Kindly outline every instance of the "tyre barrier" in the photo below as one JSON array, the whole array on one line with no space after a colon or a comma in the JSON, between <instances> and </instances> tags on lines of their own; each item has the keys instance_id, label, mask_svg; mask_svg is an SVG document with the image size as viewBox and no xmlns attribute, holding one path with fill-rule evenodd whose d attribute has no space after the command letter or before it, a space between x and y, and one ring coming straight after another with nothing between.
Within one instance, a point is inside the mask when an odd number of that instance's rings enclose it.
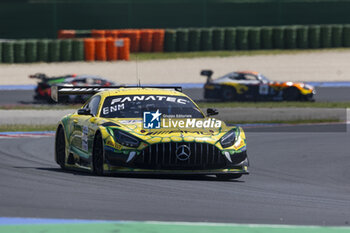
<instances>
[{"instance_id":1,"label":"tyre barrier","mask_svg":"<svg viewBox=\"0 0 350 233\"><path fill-rule=\"evenodd\" d=\"M281 26L277 27L274 27L273 30L273 48L278 49L284 49L284 44L285 46L284 39L285 38L284 35L285 27Z\"/></svg>"},{"instance_id":2,"label":"tyre barrier","mask_svg":"<svg viewBox=\"0 0 350 233\"><path fill-rule=\"evenodd\" d=\"M166 30L165 29L165 34L164 47L164 51L168 52L172 52L176 51L176 30L170 29Z\"/></svg>"},{"instance_id":3,"label":"tyre barrier","mask_svg":"<svg viewBox=\"0 0 350 233\"><path fill-rule=\"evenodd\" d=\"M17 63L24 63L25 61L25 41L21 40L18 40L14 42L14 62Z\"/></svg>"},{"instance_id":4,"label":"tyre barrier","mask_svg":"<svg viewBox=\"0 0 350 233\"><path fill-rule=\"evenodd\" d=\"M60 61L66 61L64 62L72 61L73 54L72 49L72 41L71 39L61 40L61 54Z\"/></svg>"},{"instance_id":5,"label":"tyre barrier","mask_svg":"<svg viewBox=\"0 0 350 233\"><path fill-rule=\"evenodd\" d=\"M214 28L213 31L213 50L224 50L225 42L225 29L223 28Z\"/></svg>"},{"instance_id":6,"label":"tyre barrier","mask_svg":"<svg viewBox=\"0 0 350 233\"><path fill-rule=\"evenodd\" d=\"M156 52L195 51L228 50L285 49L306 49L350 47L350 25L347 24L343 25L306 25L247 27L205 28L153 29L130 29L108 30L59 30L58 35L59 39L0 40L0 63L16 63L78 61L112 61L121 59L127 61L130 57L130 52ZM129 51L114 47L120 39L119 44L124 44L129 48ZM129 39L124 42L124 38ZM118 53L123 50L122 54Z\"/></svg>"},{"instance_id":7,"label":"tyre barrier","mask_svg":"<svg viewBox=\"0 0 350 233\"><path fill-rule=\"evenodd\" d=\"M212 46L213 42L212 37L212 29L208 28L204 28L206 29L201 29L201 40L200 47L202 51L208 51L212 50Z\"/></svg>"},{"instance_id":8,"label":"tyre barrier","mask_svg":"<svg viewBox=\"0 0 350 233\"><path fill-rule=\"evenodd\" d=\"M2 62L5 63L14 63L14 42L12 41L4 41L6 42L2 42Z\"/></svg>"},{"instance_id":9,"label":"tyre barrier","mask_svg":"<svg viewBox=\"0 0 350 233\"><path fill-rule=\"evenodd\" d=\"M273 27L262 27L261 30L260 35L261 33L261 48L264 49L272 49L273 47Z\"/></svg>"},{"instance_id":10,"label":"tyre barrier","mask_svg":"<svg viewBox=\"0 0 350 233\"><path fill-rule=\"evenodd\" d=\"M104 38L105 36L105 30L91 30L91 36L94 38Z\"/></svg>"},{"instance_id":11,"label":"tyre barrier","mask_svg":"<svg viewBox=\"0 0 350 233\"><path fill-rule=\"evenodd\" d=\"M38 40L37 43L37 56L38 62L47 62L48 60L49 55L48 47L49 41L45 39L41 40Z\"/></svg>"},{"instance_id":12,"label":"tyre barrier","mask_svg":"<svg viewBox=\"0 0 350 233\"><path fill-rule=\"evenodd\" d=\"M140 35L141 35L140 44L140 51L143 52L151 52L152 50L152 46L153 30L149 30L145 29L146 30L141 30Z\"/></svg>"},{"instance_id":13,"label":"tyre barrier","mask_svg":"<svg viewBox=\"0 0 350 233\"><path fill-rule=\"evenodd\" d=\"M176 51L182 52L186 52L189 51L189 31L186 29L178 29L176 33L177 43L176 47Z\"/></svg>"},{"instance_id":14,"label":"tyre barrier","mask_svg":"<svg viewBox=\"0 0 350 233\"><path fill-rule=\"evenodd\" d=\"M61 56L60 47L60 40L50 40L48 44L49 55L49 59L48 57L49 62L59 62L60 60L60 54Z\"/></svg>"},{"instance_id":15,"label":"tyre barrier","mask_svg":"<svg viewBox=\"0 0 350 233\"><path fill-rule=\"evenodd\" d=\"M332 25L332 47L336 48L337 47L342 47L343 45L343 37L342 39L343 31L343 27L340 25Z\"/></svg>"},{"instance_id":16,"label":"tyre barrier","mask_svg":"<svg viewBox=\"0 0 350 233\"><path fill-rule=\"evenodd\" d=\"M308 33L309 39L309 48L313 49L320 48L320 43L321 27L318 25L313 25L309 27L309 35Z\"/></svg>"},{"instance_id":17,"label":"tyre barrier","mask_svg":"<svg viewBox=\"0 0 350 233\"><path fill-rule=\"evenodd\" d=\"M308 27L306 26L298 26L297 29L297 47L301 49L307 49L309 47L308 40Z\"/></svg>"},{"instance_id":18,"label":"tyre barrier","mask_svg":"<svg viewBox=\"0 0 350 233\"><path fill-rule=\"evenodd\" d=\"M225 40L224 42L225 46L225 50L235 50L236 48L236 39L235 41L236 35L236 28L225 28Z\"/></svg>"},{"instance_id":19,"label":"tyre barrier","mask_svg":"<svg viewBox=\"0 0 350 233\"><path fill-rule=\"evenodd\" d=\"M163 52L164 50L164 44L165 30L161 29L157 30L154 30L153 34L152 47L152 51L155 52Z\"/></svg>"},{"instance_id":20,"label":"tyre barrier","mask_svg":"<svg viewBox=\"0 0 350 233\"><path fill-rule=\"evenodd\" d=\"M350 47L350 25L344 25L343 30L343 46L346 47Z\"/></svg>"},{"instance_id":21,"label":"tyre barrier","mask_svg":"<svg viewBox=\"0 0 350 233\"><path fill-rule=\"evenodd\" d=\"M253 27L255 28L249 28L248 32L249 48L251 50L257 50L261 48L261 41L260 37L261 33L261 29L257 27Z\"/></svg>"},{"instance_id":22,"label":"tyre barrier","mask_svg":"<svg viewBox=\"0 0 350 233\"><path fill-rule=\"evenodd\" d=\"M123 60L127 61L130 60L130 39L128 38L124 38L120 39L117 39L116 42L118 49L118 60Z\"/></svg>"},{"instance_id":23,"label":"tyre barrier","mask_svg":"<svg viewBox=\"0 0 350 233\"><path fill-rule=\"evenodd\" d=\"M249 49L248 44L249 46L248 39L248 28L246 27L238 27L237 30L236 39L237 49L240 50L247 50Z\"/></svg>"},{"instance_id":24,"label":"tyre barrier","mask_svg":"<svg viewBox=\"0 0 350 233\"><path fill-rule=\"evenodd\" d=\"M105 35L106 38L110 38L108 37L113 38L118 38L118 34L119 34L118 30L106 30Z\"/></svg>"},{"instance_id":25,"label":"tyre barrier","mask_svg":"<svg viewBox=\"0 0 350 233\"><path fill-rule=\"evenodd\" d=\"M75 38L76 36L76 31L74 30L59 30L58 33L58 38L61 39L68 39Z\"/></svg>"},{"instance_id":26,"label":"tyre barrier","mask_svg":"<svg viewBox=\"0 0 350 233\"><path fill-rule=\"evenodd\" d=\"M120 38L130 38L130 52L160 52L164 51L168 52L177 51L198 51L221 50L235 50L278 49L311 49L315 48L346 47L350 47L350 25L300 25L278 26L246 27L185 28L171 29L126 29L104 30L61 30L57 33L59 38L74 38L84 37L101 38L105 37Z\"/></svg>"},{"instance_id":27,"label":"tyre barrier","mask_svg":"<svg viewBox=\"0 0 350 233\"><path fill-rule=\"evenodd\" d=\"M189 51L199 51L200 49L200 43L201 39L200 30L195 28L191 28L190 30L189 28L189 35L188 33L189 38L187 39L189 39L188 44L189 42Z\"/></svg>"},{"instance_id":28,"label":"tyre barrier","mask_svg":"<svg viewBox=\"0 0 350 233\"><path fill-rule=\"evenodd\" d=\"M85 39L84 38L84 43L85 61L94 61L95 59L95 39L89 38Z\"/></svg>"},{"instance_id":29,"label":"tyre barrier","mask_svg":"<svg viewBox=\"0 0 350 233\"><path fill-rule=\"evenodd\" d=\"M119 59L126 60L130 60L130 38L115 38L109 37L105 38L98 37L100 38L87 38L83 39L79 38L59 39L39 39L17 40L0 40L0 63L23 63L46 62L59 62L84 61L114 61ZM164 31L159 33L157 37L158 42L151 46L152 50L154 46L157 51L162 51L163 47L159 45L164 42ZM118 51L122 51L122 55L118 57ZM118 48L118 46L123 47L125 43L126 48ZM124 43L123 39L127 39ZM116 42L121 41L119 44Z\"/></svg>"},{"instance_id":30,"label":"tyre barrier","mask_svg":"<svg viewBox=\"0 0 350 233\"><path fill-rule=\"evenodd\" d=\"M106 52L107 60L110 61L114 61L118 59L118 47L116 45L116 39L110 37L106 39Z\"/></svg>"},{"instance_id":31,"label":"tyre barrier","mask_svg":"<svg viewBox=\"0 0 350 233\"><path fill-rule=\"evenodd\" d=\"M297 47L297 28L294 26L290 26L292 27L286 27L285 30L285 48L288 49L296 49Z\"/></svg>"},{"instance_id":32,"label":"tyre barrier","mask_svg":"<svg viewBox=\"0 0 350 233\"><path fill-rule=\"evenodd\" d=\"M330 25L322 25L321 28L321 48L328 48L332 47L332 26Z\"/></svg>"},{"instance_id":33,"label":"tyre barrier","mask_svg":"<svg viewBox=\"0 0 350 233\"><path fill-rule=\"evenodd\" d=\"M38 56L37 51L38 51L37 47L38 43L36 40L30 40L26 41L25 51L26 61L27 62L31 63L39 61L38 60Z\"/></svg>"},{"instance_id":34,"label":"tyre barrier","mask_svg":"<svg viewBox=\"0 0 350 233\"><path fill-rule=\"evenodd\" d=\"M84 59L84 41L81 39L74 39L72 42L72 60L75 61L83 61Z\"/></svg>"},{"instance_id":35,"label":"tyre barrier","mask_svg":"<svg viewBox=\"0 0 350 233\"><path fill-rule=\"evenodd\" d=\"M105 61L107 60L106 39L104 38L96 38L95 41L95 60L98 61Z\"/></svg>"},{"instance_id":36,"label":"tyre barrier","mask_svg":"<svg viewBox=\"0 0 350 233\"><path fill-rule=\"evenodd\" d=\"M129 38L130 42L130 51L133 52L139 52L140 50L141 32L140 30L132 29L128 30L112 30L115 34L113 38Z\"/></svg>"}]
</instances>

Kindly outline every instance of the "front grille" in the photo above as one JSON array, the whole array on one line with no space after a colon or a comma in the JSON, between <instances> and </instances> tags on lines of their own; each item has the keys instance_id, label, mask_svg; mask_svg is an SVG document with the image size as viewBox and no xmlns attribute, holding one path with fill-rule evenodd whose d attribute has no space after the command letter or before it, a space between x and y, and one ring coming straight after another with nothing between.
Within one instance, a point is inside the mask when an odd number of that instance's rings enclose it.
<instances>
[{"instance_id":1,"label":"front grille","mask_svg":"<svg viewBox=\"0 0 350 233\"><path fill-rule=\"evenodd\" d=\"M134 164L137 168L152 169L170 169L185 170L218 169L223 168L227 165L226 162L226 158L222 155L220 151L216 146L205 143L178 143L173 142L169 143L164 143L154 144L149 146L143 150L139 156L135 159ZM187 159L180 156L180 160L177 156L177 153L182 150L181 146L187 146L186 153L189 148L190 155Z\"/></svg>"}]
</instances>

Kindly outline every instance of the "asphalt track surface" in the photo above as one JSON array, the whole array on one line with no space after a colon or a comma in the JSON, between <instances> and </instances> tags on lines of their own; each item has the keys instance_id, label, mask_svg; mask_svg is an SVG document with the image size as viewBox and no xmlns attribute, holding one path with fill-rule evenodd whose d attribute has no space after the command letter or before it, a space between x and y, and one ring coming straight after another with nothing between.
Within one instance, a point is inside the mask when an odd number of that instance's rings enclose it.
<instances>
[{"instance_id":1,"label":"asphalt track surface","mask_svg":"<svg viewBox=\"0 0 350 233\"><path fill-rule=\"evenodd\" d=\"M0 139L0 216L15 217L122 220L146 220L204 222L254 223L275 224L330 225L348 225L350 221L350 143L350 134L345 132L320 132L316 133L290 132L247 132L248 144L248 152L251 164L251 174L236 181L218 181L215 177L163 176L128 176L96 177L86 173L62 171L53 160L54 137L34 138Z\"/></svg>"},{"instance_id":2,"label":"asphalt track surface","mask_svg":"<svg viewBox=\"0 0 350 233\"><path fill-rule=\"evenodd\" d=\"M317 94L315 96L315 101L337 102L346 101L350 101L350 87L316 87ZM33 90L0 90L0 105L23 104L31 104L35 102L33 98L34 92ZM199 88L189 88L182 91L196 101L204 101L203 93L203 89Z\"/></svg>"}]
</instances>

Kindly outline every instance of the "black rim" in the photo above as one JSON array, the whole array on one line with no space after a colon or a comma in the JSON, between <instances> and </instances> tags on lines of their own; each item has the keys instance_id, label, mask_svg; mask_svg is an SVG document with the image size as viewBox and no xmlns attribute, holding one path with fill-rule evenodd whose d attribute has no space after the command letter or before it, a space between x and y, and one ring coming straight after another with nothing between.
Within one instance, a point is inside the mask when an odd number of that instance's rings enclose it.
<instances>
[{"instance_id":1,"label":"black rim","mask_svg":"<svg viewBox=\"0 0 350 233\"><path fill-rule=\"evenodd\" d=\"M100 134L99 133L96 137L94 144L93 153L93 170L95 174L99 175L103 175L103 147L102 138Z\"/></svg>"},{"instance_id":2,"label":"black rim","mask_svg":"<svg viewBox=\"0 0 350 233\"><path fill-rule=\"evenodd\" d=\"M295 88L289 88L288 90L287 88L285 95L285 99L290 101L297 100L298 100L299 96L299 91Z\"/></svg>"},{"instance_id":3,"label":"black rim","mask_svg":"<svg viewBox=\"0 0 350 233\"><path fill-rule=\"evenodd\" d=\"M63 128L60 128L57 135L56 149L57 159L58 164L63 168L65 165L65 140L64 133L62 129Z\"/></svg>"}]
</instances>

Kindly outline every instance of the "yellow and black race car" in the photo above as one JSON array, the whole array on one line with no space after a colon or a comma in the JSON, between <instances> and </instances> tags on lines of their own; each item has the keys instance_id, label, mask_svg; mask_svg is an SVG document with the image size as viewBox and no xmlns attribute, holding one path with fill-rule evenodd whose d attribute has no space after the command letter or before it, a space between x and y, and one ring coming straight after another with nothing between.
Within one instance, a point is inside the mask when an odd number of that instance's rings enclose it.
<instances>
[{"instance_id":1,"label":"yellow and black race car","mask_svg":"<svg viewBox=\"0 0 350 233\"><path fill-rule=\"evenodd\" d=\"M89 87L75 87L53 86L51 93L53 98L56 102L62 95L87 94L94 94L82 107L75 112L64 117L58 122L55 141L55 161L64 169L87 170L99 175L114 173L172 174L211 174L223 179L236 179L248 173L248 163L245 132L239 126L228 126L223 122L209 116L219 114L215 109L208 109L205 115L196 104L177 87L109 87L105 88Z\"/></svg>"},{"instance_id":2,"label":"yellow and black race car","mask_svg":"<svg viewBox=\"0 0 350 233\"><path fill-rule=\"evenodd\" d=\"M259 73L250 71L244 71L232 72L214 80L212 78L213 71L209 70L203 70L200 74L207 77L207 81L204 86L204 97L207 99L219 99L223 101L248 100L257 101L261 100L266 101L282 100L289 101L308 101L313 100L313 97L316 92L313 86L304 83L288 82L277 82L271 81L263 75Z\"/></svg>"}]
</instances>

